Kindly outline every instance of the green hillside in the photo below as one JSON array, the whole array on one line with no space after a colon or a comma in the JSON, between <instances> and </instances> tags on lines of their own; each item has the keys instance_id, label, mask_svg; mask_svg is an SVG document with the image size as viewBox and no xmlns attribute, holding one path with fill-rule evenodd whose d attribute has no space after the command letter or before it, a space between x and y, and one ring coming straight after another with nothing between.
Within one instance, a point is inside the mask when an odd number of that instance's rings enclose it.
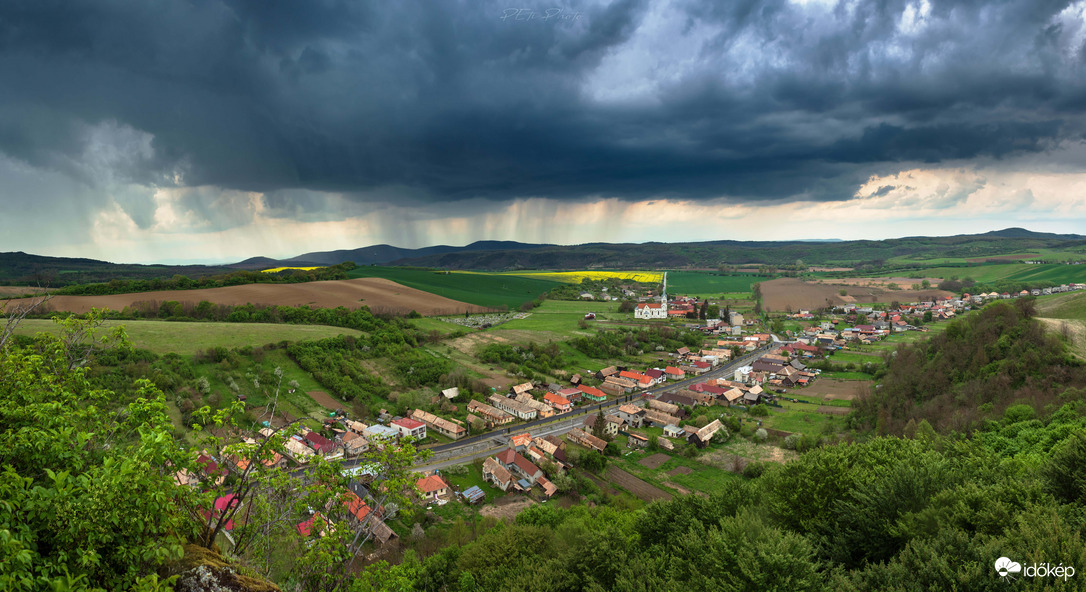
<instances>
[{"instance_id":1,"label":"green hillside","mask_svg":"<svg viewBox=\"0 0 1086 592\"><path fill-rule=\"evenodd\" d=\"M1021 263L964 266L960 267L933 267L921 270L923 274L930 277L948 278L954 276L971 278L982 284L1001 282L1050 282L1056 284L1075 282L1086 282L1086 265L1048 264L1036 265Z\"/></svg>"},{"instance_id":2,"label":"green hillside","mask_svg":"<svg viewBox=\"0 0 1086 592\"><path fill-rule=\"evenodd\" d=\"M1060 319L1079 320L1086 320L1086 292L1076 292L1040 298L1037 302L1037 312L1039 317Z\"/></svg>"},{"instance_id":3,"label":"green hillside","mask_svg":"<svg viewBox=\"0 0 1086 592\"><path fill-rule=\"evenodd\" d=\"M448 298L481 306L494 307L508 306L511 310L561 284L553 281L505 275L473 274L446 274L442 272L428 269L368 266L356 268L348 274L350 278L378 277L392 280L407 286Z\"/></svg>"}]
</instances>

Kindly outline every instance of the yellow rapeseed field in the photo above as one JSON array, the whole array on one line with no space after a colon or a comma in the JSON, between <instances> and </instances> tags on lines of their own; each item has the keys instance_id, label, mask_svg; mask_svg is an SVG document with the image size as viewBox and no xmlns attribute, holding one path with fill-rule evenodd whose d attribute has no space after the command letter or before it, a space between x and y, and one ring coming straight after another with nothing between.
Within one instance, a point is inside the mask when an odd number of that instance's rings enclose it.
<instances>
[{"instance_id":1,"label":"yellow rapeseed field","mask_svg":"<svg viewBox=\"0 0 1086 592\"><path fill-rule=\"evenodd\" d=\"M286 270L304 270L306 271L324 268L321 266L314 267L280 267L261 270L262 273L274 273Z\"/></svg>"},{"instance_id":2,"label":"yellow rapeseed field","mask_svg":"<svg viewBox=\"0 0 1086 592\"><path fill-rule=\"evenodd\" d=\"M556 272L508 272L501 275L509 275L541 279L574 284L580 284L584 279L599 280L615 278L649 284L660 283L663 278L663 272L641 271L578 271Z\"/></svg>"}]
</instances>

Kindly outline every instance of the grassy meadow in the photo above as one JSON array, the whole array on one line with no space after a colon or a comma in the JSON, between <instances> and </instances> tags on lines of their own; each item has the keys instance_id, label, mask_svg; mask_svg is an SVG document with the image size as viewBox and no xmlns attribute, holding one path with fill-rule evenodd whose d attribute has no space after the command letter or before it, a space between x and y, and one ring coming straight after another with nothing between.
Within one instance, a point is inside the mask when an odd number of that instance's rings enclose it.
<instances>
[{"instance_id":1,"label":"grassy meadow","mask_svg":"<svg viewBox=\"0 0 1086 592\"><path fill-rule=\"evenodd\" d=\"M237 348L248 346L258 347L264 344L311 339L322 339L342 334L355 336L363 334L358 330L319 325L263 324L212 322L181 322L141 320L107 321L104 326L107 330L120 324L124 326L130 340L135 347L149 350L157 354L173 353L188 355L214 347ZM23 319L15 334L32 335L43 332L59 336L61 328L51 320L41 319Z\"/></svg>"}]
</instances>

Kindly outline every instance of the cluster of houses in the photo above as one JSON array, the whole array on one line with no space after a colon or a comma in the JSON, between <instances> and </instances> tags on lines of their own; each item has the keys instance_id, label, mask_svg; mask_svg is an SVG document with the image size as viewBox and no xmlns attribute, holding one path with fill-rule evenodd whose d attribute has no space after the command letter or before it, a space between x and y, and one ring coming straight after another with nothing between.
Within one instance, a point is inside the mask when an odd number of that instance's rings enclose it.
<instances>
[{"instance_id":1,"label":"cluster of houses","mask_svg":"<svg viewBox=\"0 0 1086 592\"><path fill-rule=\"evenodd\" d=\"M269 427L260 430L260 440L252 437L244 437L238 452L224 455L219 460L206 451L197 457L197 474L183 469L175 472L175 479L180 485L202 488L222 486L229 475L241 476L252 469L252 462L259 462L270 469L286 469L289 459L302 464L315 454L332 458L342 457L345 452L353 454L350 442L362 442L359 452L369 449L366 437L358 434L368 426L345 419L345 429L337 429L337 439L333 441L315 432L309 431L291 435L285 440L283 454L273 451L260 461L253 461L253 454L263 441L275 435L275 430ZM295 530L303 537L327 535L331 522L328 518L333 512L343 512L351 526L367 529L376 542L383 544L396 535L384 521L395 513L395 508L374 503L368 488L362 481L352 480L341 495L330 500L322 511L312 511L308 517L295 525ZM211 509L202 510L203 515L210 521L228 517L243 501L232 493L216 498ZM229 533L235 528L232 517L223 524L223 530ZM345 444L341 435L347 435Z\"/></svg>"},{"instance_id":2,"label":"cluster of houses","mask_svg":"<svg viewBox=\"0 0 1086 592\"><path fill-rule=\"evenodd\" d=\"M483 479L503 491L528 492L537 487L545 497L552 497L557 491L557 487L547 478L538 465L545 461L552 463L558 471L563 472L569 468L565 453L566 443L559 438L552 436L532 438L528 432L510 437L509 447L497 454L485 459L482 468Z\"/></svg>"}]
</instances>

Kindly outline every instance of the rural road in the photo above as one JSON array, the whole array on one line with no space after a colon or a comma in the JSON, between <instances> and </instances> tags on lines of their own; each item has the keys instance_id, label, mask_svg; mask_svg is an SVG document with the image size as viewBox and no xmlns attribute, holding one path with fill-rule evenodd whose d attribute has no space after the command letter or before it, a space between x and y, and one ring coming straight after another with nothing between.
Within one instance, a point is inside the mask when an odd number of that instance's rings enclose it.
<instances>
[{"instance_id":1,"label":"rural road","mask_svg":"<svg viewBox=\"0 0 1086 592\"><path fill-rule=\"evenodd\" d=\"M510 435L528 432L535 436L541 436L565 433L582 422L584 415L615 407L624 403L641 399L643 394L631 393L610 401L581 407L569 412L544 419L537 420L445 444L426 448L433 451L433 455L427 464L418 466L415 470L422 471L470 462L475 459L484 457L507 446ZM644 391L644 395L652 395L686 387L713 378L734 374L735 369L751 363L772 346L767 345L721 367L701 375L670 383L665 383L654 388Z\"/></svg>"}]
</instances>

